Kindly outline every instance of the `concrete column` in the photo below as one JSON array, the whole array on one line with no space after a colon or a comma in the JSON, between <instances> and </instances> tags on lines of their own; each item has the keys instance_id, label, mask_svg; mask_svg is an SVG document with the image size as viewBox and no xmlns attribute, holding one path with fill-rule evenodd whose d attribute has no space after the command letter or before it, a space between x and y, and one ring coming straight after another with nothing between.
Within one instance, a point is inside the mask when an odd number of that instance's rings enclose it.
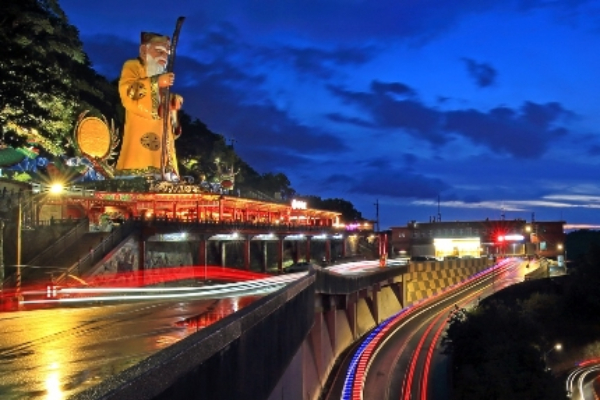
<instances>
[{"instance_id":1,"label":"concrete column","mask_svg":"<svg viewBox=\"0 0 600 400\"><path fill-rule=\"evenodd\" d=\"M353 340L357 338L357 328L356 323L357 315L357 301L356 292L346 296L346 305L345 309L346 315Z\"/></svg>"},{"instance_id":2,"label":"concrete column","mask_svg":"<svg viewBox=\"0 0 600 400\"><path fill-rule=\"evenodd\" d=\"M332 350L335 352L337 340L337 322L336 311L337 311L334 300L331 296L329 302L329 308L324 311L324 317L327 328L328 333Z\"/></svg>"},{"instance_id":3,"label":"concrete column","mask_svg":"<svg viewBox=\"0 0 600 400\"><path fill-rule=\"evenodd\" d=\"M4 257L4 232L5 224L4 220L0 219L0 294L3 294L3 284L5 276ZM1 299L0 302L2 301Z\"/></svg>"},{"instance_id":4,"label":"concrete column","mask_svg":"<svg viewBox=\"0 0 600 400\"><path fill-rule=\"evenodd\" d=\"M138 241L138 270L140 271L144 271L145 269L145 262L146 242L146 238L142 231L140 233Z\"/></svg>"},{"instance_id":5,"label":"concrete column","mask_svg":"<svg viewBox=\"0 0 600 400\"><path fill-rule=\"evenodd\" d=\"M298 263L299 259L298 252L298 240L293 240L291 244L292 244L292 258L294 263Z\"/></svg>"},{"instance_id":6,"label":"concrete column","mask_svg":"<svg viewBox=\"0 0 600 400\"><path fill-rule=\"evenodd\" d=\"M310 262L311 258L311 245L310 247L311 241L312 236L306 236L306 262Z\"/></svg>"},{"instance_id":7,"label":"concrete column","mask_svg":"<svg viewBox=\"0 0 600 400\"><path fill-rule=\"evenodd\" d=\"M315 312L314 324L311 330L310 330L308 339L309 339L311 346L313 350L313 355L315 363L316 372L317 376L322 376L325 372L324 362L324 358L323 353L324 353L322 336L323 334L323 318L321 314Z\"/></svg>"},{"instance_id":8,"label":"concrete column","mask_svg":"<svg viewBox=\"0 0 600 400\"><path fill-rule=\"evenodd\" d=\"M283 272L283 262L284 246L283 248L284 242L284 237L282 236L278 236L277 248L278 258L278 272Z\"/></svg>"},{"instance_id":9,"label":"concrete column","mask_svg":"<svg viewBox=\"0 0 600 400\"><path fill-rule=\"evenodd\" d=\"M222 241L219 243L220 251L221 263L221 267L225 267L226 265L226 241Z\"/></svg>"},{"instance_id":10,"label":"concrete column","mask_svg":"<svg viewBox=\"0 0 600 400\"><path fill-rule=\"evenodd\" d=\"M268 267L268 242L266 241L261 241L262 251L262 266L261 270L262 272L266 272Z\"/></svg>"},{"instance_id":11,"label":"concrete column","mask_svg":"<svg viewBox=\"0 0 600 400\"><path fill-rule=\"evenodd\" d=\"M331 261L331 241L330 239L326 239L325 244L325 261L328 263L332 262Z\"/></svg>"},{"instance_id":12,"label":"concrete column","mask_svg":"<svg viewBox=\"0 0 600 400\"><path fill-rule=\"evenodd\" d=\"M198 265L206 266L207 264L207 241L204 235L200 235L200 238L198 252Z\"/></svg>"},{"instance_id":13,"label":"concrete column","mask_svg":"<svg viewBox=\"0 0 600 400\"><path fill-rule=\"evenodd\" d=\"M223 196L221 196L220 195L218 204L219 208L219 216L218 221L223 221L224 204L223 203Z\"/></svg>"},{"instance_id":14,"label":"concrete column","mask_svg":"<svg viewBox=\"0 0 600 400\"><path fill-rule=\"evenodd\" d=\"M380 289L379 285L373 285L372 290L372 297L373 311L372 309L373 315L374 321L375 321L377 325L381 322L379 318L380 314L379 309L378 298L378 294L380 290Z\"/></svg>"},{"instance_id":15,"label":"concrete column","mask_svg":"<svg viewBox=\"0 0 600 400\"><path fill-rule=\"evenodd\" d=\"M248 234L245 238L244 243L244 266L246 270L250 270L250 254L251 244L250 237Z\"/></svg>"}]
</instances>

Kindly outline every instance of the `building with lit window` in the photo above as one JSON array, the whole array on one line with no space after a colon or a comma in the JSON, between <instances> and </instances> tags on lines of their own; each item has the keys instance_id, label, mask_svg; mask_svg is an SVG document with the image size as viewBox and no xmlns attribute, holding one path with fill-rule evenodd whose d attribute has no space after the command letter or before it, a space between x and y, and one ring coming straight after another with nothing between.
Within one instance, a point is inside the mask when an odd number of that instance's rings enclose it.
<instances>
[{"instance_id":1,"label":"building with lit window","mask_svg":"<svg viewBox=\"0 0 600 400\"><path fill-rule=\"evenodd\" d=\"M440 259L457 257L461 258L491 256L535 256L553 258L564 254L564 221L527 221L522 219L508 220L491 220L487 219L482 221L457 221L449 222L433 221L422 223L411 221L404 227L391 227L390 244L391 256L430 257Z\"/></svg>"}]
</instances>

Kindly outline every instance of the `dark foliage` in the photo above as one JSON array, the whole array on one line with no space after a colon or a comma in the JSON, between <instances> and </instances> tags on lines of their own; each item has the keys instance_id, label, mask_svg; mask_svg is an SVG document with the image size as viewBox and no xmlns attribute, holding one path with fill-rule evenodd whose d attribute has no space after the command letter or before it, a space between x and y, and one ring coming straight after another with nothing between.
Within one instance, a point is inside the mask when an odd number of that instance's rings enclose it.
<instances>
[{"instance_id":1,"label":"dark foliage","mask_svg":"<svg viewBox=\"0 0 600 400\"><path fill-rule=\"evenodd\" d=\"M93 70L80 42L77 29L69 24L66 16L56 0L22 0L3 2L0 14L0 41L3 45L3 55L0 59L0 125L3 144L17 147L33 142L47 152L55 155L62 154L79 112L90 109L110 113L115 96L105 79Z\"/></svg>"},{"instance_id":2,"label":"dark foliage","mask_svg":"<svg viewBox=\"0 0 600 400\"><path fill-rule=\"evenodd\" d=\"M342 219L347 222L357 221L361 221L363 220L361 212L357 211L354 207L352 203L342 199L337 198L329 199L323 199L318 196L304 195L298 197L307 202L308 206L312 208L324 210L342 212Z\"/></svg>"},{"instance_id":3,"label":"dark foliage","mask_svg":"<svg viewBox=\"0 0 600 400\"><path fill-rule=\"evenodd\" d=\"M73 155L68 143L80 113L87 111L114 121L116 127L121 128L124 123L124 111L118 98L117 81L108 82L104 77L96 73L83 49L77 29L69 23L57 0L30 0L0 2L0 41L3 45L3 54L0 60L0 146L18 147L34 145L45 155ZM183 134L175 143L182 174L192 176L196 182L204 180L216 183L233 178L236 188L261 192L271 199L290 200L296 193L286 175L282 173L259 173L242 160L235 152L232 144L228 144L224 136L210 131L201 121L181 112L180 118ZM353 221L360 215L350 203L339 199L323 200L319 199L316 208L339 211Z\"/></svg>"},{"instance_id":4,"label":"dark foliage","mask_svg":"<svg viewBox=\"0 0 600 400\"><path fill-rule=\"evenodd\" d=\"M446 352L452 355L454 391L452 399L479 400L506 400L565 399L565 393L561 382L545 371L539 326L533 319L525 317L522 309L508 307L500 301L481 305L471 312L462 310L452 315L444 343Z\"/></svg>"},{"instance_id":5,"label":"dark foliage","mask_svg":"<svg viewBox=\"0 0 600 400\"><path fill-rule=\"evenodd\" d=\"M566 235L565 246L569 259L575 262L581 262L590 249L590 246L594 243L600 243L600 231L583 229L581 230L573 231Z\"/></svg>"}]
</instances>

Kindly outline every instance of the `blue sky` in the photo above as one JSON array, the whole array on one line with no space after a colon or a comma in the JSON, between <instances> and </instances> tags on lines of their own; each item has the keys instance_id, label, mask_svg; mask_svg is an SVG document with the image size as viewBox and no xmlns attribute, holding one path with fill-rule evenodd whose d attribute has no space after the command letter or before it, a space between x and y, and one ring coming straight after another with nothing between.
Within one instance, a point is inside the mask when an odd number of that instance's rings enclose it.
<instances>
[{"instance_id":1,"label":"blue sky","mask_svg":"<svg viewBox=\"0 0 600 400\"><path fill-rule=\"evenodd\" d=\"M572 225L600 228L600 187L598 183L600 147L600 53L596 50L600 37L600 0L350 0L182 0L167 5L166 1L108 0L91 3L78 0L59 1L72 24L79 28L84 47L97 71L110 79L117 78L124 60L137 56L140 31L153 31L171 35L178 15L186 17L179 41L175 65L176 83L172 90L185 96L184 109L214 131L234 140L236 152L258 172L284 172L299 193L350 200L365 218L375 219L378 201L381 229L404 225L409 221L427 222L440 211L443 221L515 218L555 221L561 219Z\"/></svg>"}]
</instances>

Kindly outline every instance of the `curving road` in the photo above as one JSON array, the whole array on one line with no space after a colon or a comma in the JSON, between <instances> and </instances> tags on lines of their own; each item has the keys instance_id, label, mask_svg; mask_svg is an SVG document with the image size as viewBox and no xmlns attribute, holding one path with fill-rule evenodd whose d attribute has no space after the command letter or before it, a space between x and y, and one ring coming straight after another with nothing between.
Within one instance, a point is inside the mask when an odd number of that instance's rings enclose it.
<instances>
[{"instance_id":1,"label":"curving road","mask_svg":"<svg viewBox=\"0 0 600 400\"><path fill-rule=\"evenodd\" d=\"M59 400L68 398L126 369L162 349L250 304L257 299L305 276L307 271L251 280L243 282L193 287L104 287L60 288L56 299L45 299L45 290L25 290L24 311L0 313L0 400L40 399ZM375 263L363 262L338 267L340 273L372 268ZM222 268L218 268L219 273L227 272Z\"/></svg>"},{"instance_id":2,"label":"curving road","mask_svg":"<svg viewBox=\"0 0 600 400\"><path fill-rule=\"evenodd\" d=\"M100 301L98 292L93 298L88 297L66 298L65 300L84 301L68 307L55 301L55 308L13 312L0 314L0 399L5 400L37 399L54 400L65 399L139 362L145 358L200 329L225 317L252 303L256 299L279 288L288 281L298 278L291 275L257 281L195 288L162 288L160 293L153 294L145 292L142 299L134 300L135 293L124 294L124 288L119 288L118 296L104 294L105 298L102 304L92 305L91 301ZM175 296L183 289L186 297L158 297L167 294L172 289ZM24 306L36 306L35 302ZM141 288L130 288L133 292ZM196 293L190 293L190 289L194 289Z\"/></svg>"},{"instance_id":3,"label":"curving road","mask_svg":"<svg viewBox=\"0 0 600 400\"><path fill-rule=\"evenodd\" d=\"M566 383L567 392L572 399L583 400L595 400L600 399L600 359L592 359L590 360L582 361L568 376Z\"/></svg>"},{"instance_id":4,"label":"curving road","mask_svg":"<svg viewBox=\"0 0 600 400\"><path fill-rule=\"evenodd\" d=\"M443 293L406 308L377 327L369 336L342 364L345 372L338 374L331 386L340 390L333 390L327 395L326 399L365 399L422 400L431 399L440 400L449 398L447 391L449 381L447 373L448 365L446 356L441 353L440 342L450 314L459 308L468 308L495 291L517 282L523 281L525 273L532 269L526 269L526 262L519 259L507 259L493 268L447 290Z\"/></svg>"}]
</instances>

